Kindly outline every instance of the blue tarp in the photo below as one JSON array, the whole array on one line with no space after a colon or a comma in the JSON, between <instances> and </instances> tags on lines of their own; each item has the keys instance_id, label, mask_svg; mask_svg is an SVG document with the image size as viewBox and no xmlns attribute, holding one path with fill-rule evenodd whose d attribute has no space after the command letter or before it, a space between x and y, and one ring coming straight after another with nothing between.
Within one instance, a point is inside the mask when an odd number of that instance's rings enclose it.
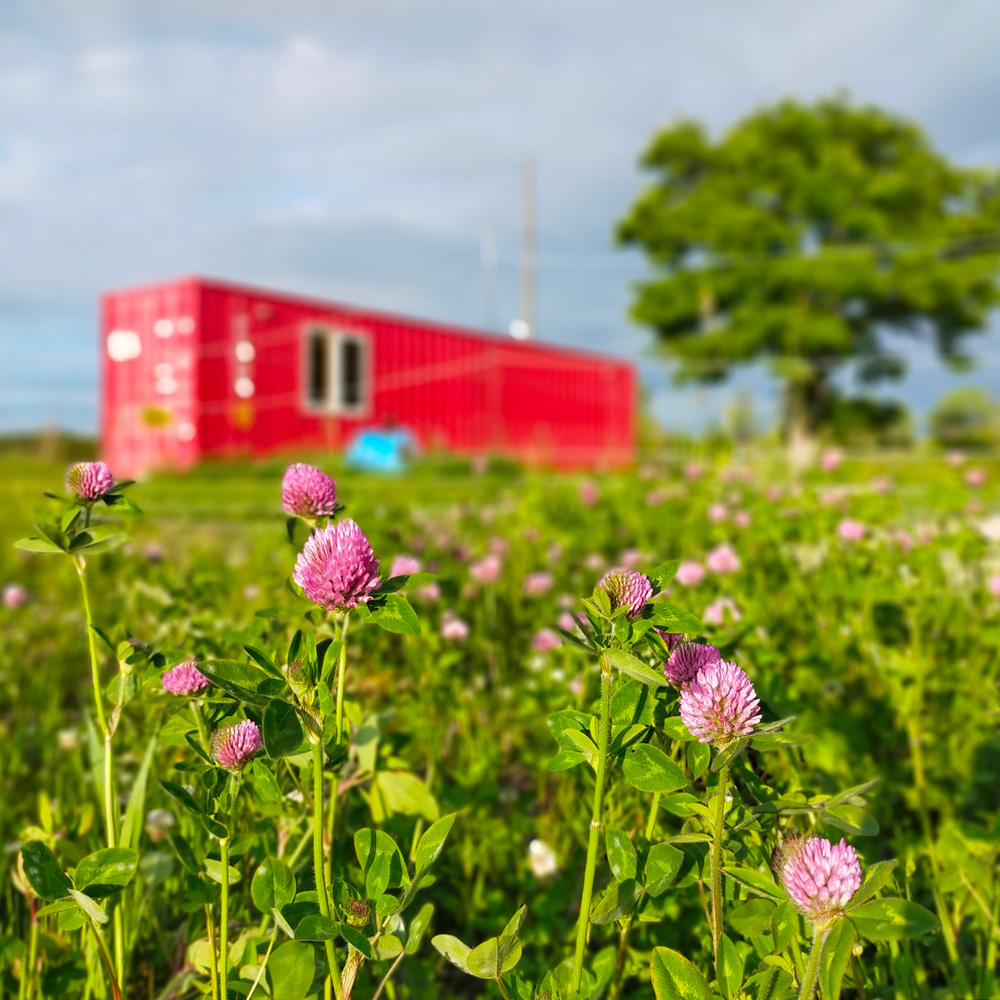
<instances>
[{"instance_id":1,"label":"blue tarp","mask_svg":"<svg viewBox=\"0 0 1000 1000\"><path fill-rule=\"evenodd\" d=\"M351 467L364 471L396 473L405 471L409 459L415 451L415 442L409 431L405 429L372 428L361 431L353 440L346 452L346 460Z\"/></svg>"}]
</instances>

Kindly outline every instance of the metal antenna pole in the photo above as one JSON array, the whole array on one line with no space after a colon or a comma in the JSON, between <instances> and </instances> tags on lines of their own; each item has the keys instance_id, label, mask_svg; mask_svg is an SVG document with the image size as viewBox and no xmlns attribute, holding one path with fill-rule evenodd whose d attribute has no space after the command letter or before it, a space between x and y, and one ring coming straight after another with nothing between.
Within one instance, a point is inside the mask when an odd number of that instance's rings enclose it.
<instances>
[{"instance_id":1,"label":"metal antenna pole","mask_svg":"<svg viewBox=\"0 0 1000 1000\"><path fill-rule=\"evenodd\" d=\"M483 288L483 308L484 328L489 329L495 329L497 322L497 297L496 293L497 281L498 250L495 231L492 223L487 222L483 226L481 236L481 261Z\"/></svg>"},{"instance_id":2,"label":"metal antenna pole","mask_svg":"<svg viewBox=\"0 0 1000 1000\"><path fill-rule=\"evenodd\" d=\"M527 325L527 339L534 339L536 332L536 168L533 159L529 157L523 162L522 177L522 234L520 280L520 317Z\"/></svg>"}]
</instances>

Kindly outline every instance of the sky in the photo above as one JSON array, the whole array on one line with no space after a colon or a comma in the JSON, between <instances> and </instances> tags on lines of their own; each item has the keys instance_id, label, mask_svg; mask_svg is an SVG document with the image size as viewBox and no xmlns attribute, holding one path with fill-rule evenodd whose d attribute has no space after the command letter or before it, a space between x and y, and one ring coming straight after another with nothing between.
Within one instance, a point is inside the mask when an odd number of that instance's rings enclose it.
<instances>
[{"instance_id":1,"label":"sky","mask_svg":"<svg viewBox=\"0 0 1000 1000\"><path fill-rule=\"evenodd\" d=\"M667 427L694 431L718 419L726 399L740 387L751 391L763 422L773 418L776 388L758 369L742 373L723 390L679 390L671 385L669 366L654 354L652 334L628 321L630 287L647 272L640 255L614 247L613 227L645 183L636 160L655 130L683 116L704 120L716 134L760 105L791 96L809 100L845 88L858 102L874 102L919 121L944 154L969 165L999 164L1000 16L995 0L716 0L708 4L662 0L287 0L144 3L113 0L0 0L0 433L52 424L87 433L97 427L97 300L101 290L196 273L461 324L504 329L518 314L518 257L521 165L528 156L538 165L538 338L626 356L638 364L655 413ZM931 354L914 350L911 376L898 391L920 413L947 387L975 382L1000 395L1000 323L976 344L981 367L962 377L943 372ZM483 270L484 232L498 247L495 280Z\"/></svg>"}]
</instances>

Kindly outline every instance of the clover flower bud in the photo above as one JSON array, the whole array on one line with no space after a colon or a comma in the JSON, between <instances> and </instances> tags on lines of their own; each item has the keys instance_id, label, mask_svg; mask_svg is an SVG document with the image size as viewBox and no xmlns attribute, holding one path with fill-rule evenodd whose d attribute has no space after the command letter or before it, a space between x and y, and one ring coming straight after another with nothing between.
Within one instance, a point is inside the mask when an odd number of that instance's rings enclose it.
<instances>
[{"instance_id":1,"label":"clover flower bud","mask_svg":"<svg viewBox=\"0 0 1000 1000\"><path fill-rule=\"evenodd\" d=\"M530 597L539 596L545 593L553 587L555 583L555 579L553 575L545 571L529 573L525 578L523 587L525 595Z\"/></svg>"},{"instance_id":2,"label":"clover flower bud","mask_svg":"<svg viewBox=\"0 0 1000 1000\"><path fill-rule=\"evenodd\" d=\"M728 620L734 623L741 621L742 615L738 607L732 599L726 596L720 596L705 607L701 617L704 623L722 627Z\"/></svg>"},{"instance_id":3,"label":"clover flower bud","mask_svg":"<svg viewBox=\"0 0 1000 1000\"><path fill-rule=\"evenodd\" d=\"M357 899L350 899L343 907L349 925L356 928L364 927L367 924L371 914L371 910L367 903L363 900Z\"/></svg>"},{"instance_id":4,"label":"clover flower bud","mask_svg":"<svg viewBox=\"0 0 1000 1000\"><path fill-rule=\"evenodd\" d=\"M668 652L671 652L684 641L684 633L672 633L655 627L651 630L660 636L667 648Z\"/></svg>"},{"instance_id":5,"label":"clover flower bud","mask_svg":"<svg viewBox=\"0 0 1000 1000\"><path fill-rule=\"evenodd\" d=\"M855 519L845 518L838 523L837 530L837 535L842 541L853 542L861 541L864 537L865 533L865 525Z\"/></svg>"},{"instance_id":6,"label":"clover flower bud","mask_svg":"<svg viewBox=\"0 0 1000 1000\"><path fill-rule=\"evenodd\" d=\"M310 705L314 699L315 687L308 677L301 661L296 660L290 663L281 666L281 670L294 694L300 703L304 705Z\"/></svg>"},{"instance_id":7,"label":"clover flower bud","mask_svg":"<svg viewBox=\"0 0 1000 1000\"><path fill-rule=\"evenodd\" d=\"M707 513L707 517L710 522L716 524L724 522L727 518L729 513L727 508L724 504L716 502L710 505Z\"/></svg>"},{"instance_id":8,"label":"clover flower bud","mask_svg":"<svg viewBox=\"0 0 1000 1000\"><path fill-rule=\"evenodd\" d=\"M677 583L683 586L695 586L702 582L706 574L704 567L698 561L687 560L680 563L674 578Z\"/></svg>"},{"instance_id":9,"label":"clover flower bud","mask_svg":"<svg viewBox=\"0 0 1000 1000\"><path fill-rule=\"evenodd\" d=\"M288 513L309 520L324 517L332 517L336 511L336 485L334 480L315 466L304 463L297 463L288 467L282 479L282 507Z\"/></svg>"},{"instance_id":10,"label":"clover flower bud","mask_svg":"<svg viewBox=\"0 0 1000 1000\"><path fill-rule=\"evenodd\" d=\"M829 449L822 454L820 458L820 467L825 472L832 472L838 468L843 460L843 455L838 449Z\"/></svg>"},{"instance_id":11,"label":"clover flower bud","mask_svg":"<svg viewBox=\"0 0 1000 1000\"><path fill-rule=\"evenodd\" d=\"M472 579L480 583L494 583L500 578L502 570L502 562L498 555L490 554L470 565L469 574Z\"/></svg>"},{"instance_id":12,"label":"clover flower bud","mask_svg":"<svg viewBox=\"0 0 1000 1000\"><path fill-rule=\"evenodd\" d=\"M182 662L162 675L162 688L172 694L181 696L197 694L201 692L211 685L211 681L197 669L196 660Z\"/></svg>"},{"instance_id":13,"label":"clover flower bud","mask_svg":"<svg viewBox=\"0 0 1000 1000\"><path fill-rule=\"evenodd\" d=\"M561 640L558 634L549 628L541 628L534 636L531 643L531 647L534 651L542 653L551 651L561 646Z\"/></svg>"},{"instance_id":14,"label":"clover flower bud","mask_svg":"<svg viewBox=\"0 0 1000 1000\"><path fill-rule=\"evenodd\" d=\"M778 873L788 894L799 911L820 928L828 926L839 917L861 884L862 872L857 852L842 839L839 844L834 844L824 838L812 837L783 846L782 857Z\"/></svg>"},{"instance_id":15,"label":"clover flower bud","mask_svg":"<svg viewBox=\"0 0 1000 1000\"><path fill-rule=\"evenodd\" d=\"M598 584L609 596L613 610L622 607L628 607L627 618L631 621L636 621L641 615L644 607L653 595L653 588L648 578L642 573L626 568L613 568L603 575Z\"/></svg>"},{"instance_id":16,"label":"clover flower bud","mask_svg":"<svg viewBox=\"0 0 1000 1000\"><path fill-rule=\"evenodd\" d=\"M709 570L714 574L723 575L734 573L740 569L741 563L737 554L731 546L724 544L712 550L708 555L706 561Z\"/></svg>"},{"instance_id":17,"label":"clover flower bud","mask_svg":"<svg viewBox=\"0 0 1000 1000\"><path fill-rule=\"evenodd\" d=\"M29 602L30 598L27 589L16 583L11 583L4 586L0 594L0 603L6 608L12 610L18 610L24 607Z\"/></svg>"},{"instance_id":18,"label":"clover flower bud","mask_svg":"<svg viewBox=\"0 0 1000 1000\"><path fill-rule=\"evenodd\" d=\"M421 565L420 560L411 555L400 555L395 557L391 565L389 573L389 578L413 575L421 572Z\"/></svg>"},{"instance_id":19,"label":"clover flower bud","mask_svg":"<svg viewBox=\"0 0 1000 1000\"><path fill-rule=\"evenodd\" d=\"M259 727L252 721L246 720L237 724L220 728L212 734L211 741L214 758L220 766L229 770L237 771L262 749L263 744Z\"/></svg>"},{"instance_id":20,"label":"clover flower bud","mask_svg":"<svg viewBox=\"0 0 1000 1000\"><path fill-rule=\"evenodd\" d=\"M329 610L347 610L369 601L372 592L379 584L379 563L367 538L353 520L348 519L318 530L308 539L297 559L293 578L312 602Z\"/></svg>"},{"instance_id":21,"label":"clover flower bud","mask_svg":"<svg viewBox=\"0 0 1000 1000\"><path fill-rule=\"evenodd\" d=\"M682 689L680 699L680 715L690 734L700 742L724 746L741 736L749 735L760 720L759 701L751 681L744 671L734 663L720 660L702 667L692 681Z\"/></svg>"},{"instance_id":22,"label":"clover flower bud","mask_svg":"<svg viewBox=\"0 0 1000 1000\"><path fill-rule=\"evenodd\" d=\"M669 657L664 666L664 673L668 681L676 687L682 687L692 681L703 667L721 660L718 648L711 644L690 642L679 642L671 651Z\"/></svg>"},{"instance_id":23,"label":"clover flower bud","mask_svg":"<svg viewBox=\"0 0 1000 1000\"><path fill-rule=\"evenodd\" d=\"M80 462L70 466L66 474L66 486L68 490L76 495L78 499L89 503L98 500L114 488L114 477L108 465L102 461L94 462Z\"/></svg>"},{"instance_id":24,"label":"clover flower bud","mask_svg":"<svg viewBox=\"0 0 1000 1000\"><path fill-rule=\"evenodd\" d=\"M440 632L441 637L447 640L461 642L467 640L470 635L470 628L467 622L457 616L451 610L446 610L442 618L442 622Z\"/></svg>"}]
</instances>

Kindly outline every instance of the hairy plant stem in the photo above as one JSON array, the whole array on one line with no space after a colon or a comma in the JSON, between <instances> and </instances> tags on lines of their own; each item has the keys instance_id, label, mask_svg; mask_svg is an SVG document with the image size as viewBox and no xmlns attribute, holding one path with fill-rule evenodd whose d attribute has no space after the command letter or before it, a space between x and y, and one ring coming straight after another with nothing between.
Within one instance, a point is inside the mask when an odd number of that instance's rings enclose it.
<instances>
[{"instance_id":1,"label":"hairy plant stem","mask_svg":"<svg viewBox=\"0 0 1000 1000\"><path fill-rule=\"evenodd\" d=\"M73 560L80 584L85 616L92 677L92 682L96 716L104 747L103 774L103 799L106 840L108 848L117 847L118 827L115 805L115 793L113 776L112 735L104 709L97 646L86 575L86 563L83 557L75 556ZM113 916L113 942L116 978L120 985L124 980L124 924L121 900L114 905ZM86 524L90 522L90 508L86 512Z\"/></svg>"},{"instance_id":2,"label":"hairy plant stem","mask_svg":"<svg viewBox=\"0 0 1000 1000\"><path fill-rule=\"evenodd\" d=\"M349 622L349 613L345 612L340 629L340 637L341 645L339 655L336 698L336 741L339 746L342 741L343 711L346 668L346 646Z\"/></svg>"},{"instance_id":3,"label":"hairy plant stem","mask_svg":"<svg viewBox=\"0 0 1000 1000\"><path fill-rule=\"evenodd\" d=\"M321 742L317 738L312 745L313 771L313 855L314 873L320 913L326 917L330 916L328 885L324 865L323 836L323 750ZM340 973L332 941L327 939L324 943L329 972L327 983L331 982L338 1000L341 996ZM325 985L324 989L328 990L330 985Z\"/></svg>"},{"instance_id":4,"label":"hairy plant stem","mask_svg":"<svg viewBox=\"0 0 1000 1000\"><path fill-rule=\"evenodd\" d=\"M34 979L37 960L38 930L38 919L36 913L36 906L34 900L29 898L29 908L31 924L30 928L29 945L27 960L22 963L21 974L18 992L18 1000L25 1000L30 995L32 979Z\"/></svg>"},{"instance_id":5,"label":"hairy plant stem","mask_svg":"<svg viewBox=\"0 0 1000 1000\"><path fill-rule=\"evenodd\" d=\"M191 708L192 713L203 749L211 756L211 744L209 735L199 702L197 701L191 701Z\"/></svg>"},{"instance_id":6,"label":"hairy plant stem","mask_svg":"<svg viewBox=\"0 0 1000 1000\"><path fill-rule=\"evenodd\" d=\"M339 632L341 645L338 658L335 718L335 741L337 746L341 746L342 738L344 687L345 689L347 637L349 614L345 613ZM330 853L325 862L325 874L328 883L332 881L332 865L339 792L336 774L332 776L327 826L330 845Z\"/></svg>"},{"instance_id":7,"label":"hairy plant stem","mask_svg":"<svg viewBox=\"0 0 1000 1000\"><path fill-rule=\"evenodd\" d=\"M719 945L723 931L722 870L722 861L726 804L725 800L729 774L728 764L719 769L716 796L716 807L713 833L711 865L712 927L713 945L717 969L719 960Z\"/></svg>"},{"instance_id":8,"label":"hairy plant stem","mask_svg":"<svg viewBox=\"0 0 1000 1000\"><path fill-rule=\"evenodd\" d=\"M211 982L211 992L212 1000L218 1000L218 993L219 975L216 948L216 942L214 920L210 906L205 906L205 912L209 945L210 974Z\"/></svg>"},{"instance_id":9,"label":"hairy plant stem","mask_svg":"<svg viewBox=\"0 0 1000 1000\"><path fill-rule=\"evenodd\" d=\"M221 880L220 956L219 982L220 986L220 1000L228 1000L228 927L229 879L228 875L229 859L229 842L228 837L219 838L220 850Z\"/></svg>"},{"instance_id":10,"label":"hairy plant stem","mask_svg":"<svg viewBox=\"0 0 1000 1000\"><path fill-rule=\"evenodd\" d=\"M345 612L339 628L340 649L338 657L335 708L335 742L338 747L342 744L343 711L346 670L346 646L349 621L349 613ZM316 856L314 847L314 863L322 865L324 884L329 885L333 878L333 853L336 836L337 811L339 794L338 782L335 770L331 777L331 784L327 823L330 851L325 860L322 859L322 843ZM332 942L326 941L325 946L331 974L324 984L324 999L331 1000L331 984L338 1000L342 996L343 983ZM316 817L322 817L322 786L320 782ZM328 915L328 911L320 910L324 915Z\"/></svg>"},{"instance_id":11,"label":"hairy plant stem","mask_svg":"<svg viewBox=\"0 0 1000 1000\"><path fill-rule=\"evenodd\" d=\"M82 557L76 556L74 562L81 588L86 624L92 675L92 682L96 715L100 733L107 743L109 736L109 730L103 704L103 696L100 677L100 672L93 618L90 605L86 576L85 563ZM114 847L114 824L112 818L111 804L105 800L105 814L106 832L109 847Z\"/></svg>"},{"instance_id":12,"label":"hairy plant stem","mask_svg":"<svg viewBox=\"0 0 1000 1000\"><path fill-rule=\"evenodd\" d=\"M568 992L578 992L582 983L583 963L590 921L590 912L598 849L602 826L601 821L610 723L611 667L605 668L602 663L601 690L601 711L598 754L592 813L589 833L587 857L578 920L573 968Z\"/></svg>"},{"instance_id":13,"label":"hairy plant stem","mask_svg":"<svg viewBox=\"0 0 1000 1000\"><path fill-rule=\"evenodd\" d=\"M813 1000L815 993L821 954L828 930L814 932L814 939L798 996L798 1000Z\"/></svg>"}]
</instances>

